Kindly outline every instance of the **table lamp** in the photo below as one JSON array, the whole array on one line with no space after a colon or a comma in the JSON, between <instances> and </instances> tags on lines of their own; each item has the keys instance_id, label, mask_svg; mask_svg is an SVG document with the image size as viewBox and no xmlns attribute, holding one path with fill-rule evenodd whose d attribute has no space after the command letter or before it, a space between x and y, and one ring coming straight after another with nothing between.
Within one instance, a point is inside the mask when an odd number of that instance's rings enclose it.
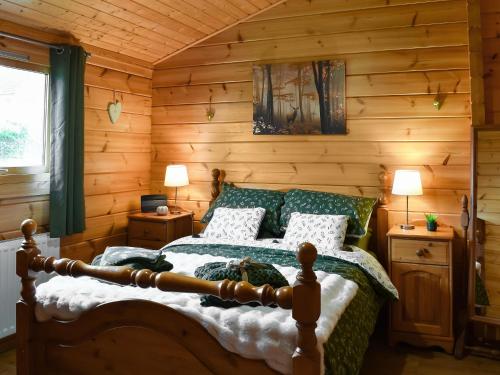
<instances>
[{"instance_id":1,"label":"table lamp","mask_svg":"<svg viewBox=\"0 0 500 375\"><path fill-rule=\"evenodd\" d=\"M173 208L171 212L174 214L178 214L181 212L177 206L177 197L178 187L186 186L189 185L189 180L186 165L169 165L166 169L164 184L164 186L169 187L175 187L175 203Z\"/></svg>"},{"instance_id":2,"label":"table lamp","mask_svg":"<svg viewBox=\"0 0 500 375\"><path fill-rule=\"evenodd\" d=\"M401 224L401 229L407 230L411 230L415 228L415 226L409 224L409 218L408 200L410 195L414 196L423 194L420 173L418 170L396 170L394 178L392 190L392 194L397 195L402 195L406 196L406 224Z\"/></svg>"}]
</instances>

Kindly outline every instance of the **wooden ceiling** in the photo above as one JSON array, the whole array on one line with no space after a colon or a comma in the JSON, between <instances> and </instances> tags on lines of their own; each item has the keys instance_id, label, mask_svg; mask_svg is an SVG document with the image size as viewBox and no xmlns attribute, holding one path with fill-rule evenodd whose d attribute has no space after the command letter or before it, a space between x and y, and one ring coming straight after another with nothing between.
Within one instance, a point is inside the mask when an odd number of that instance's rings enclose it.
<instances>
[{"instance_id":1,"label":"wooden ceiling","mask_svg":"<svg viewBox=\"0 0 500 375\"><path fill-rule=\"evenodd\" d=\"M174 54L187 48L284 1L280 0L7 0L0 0L0 18L47 31L71 34L85 44L116 52L155 64L162 61Z\"/></svg>"}]
</instances>

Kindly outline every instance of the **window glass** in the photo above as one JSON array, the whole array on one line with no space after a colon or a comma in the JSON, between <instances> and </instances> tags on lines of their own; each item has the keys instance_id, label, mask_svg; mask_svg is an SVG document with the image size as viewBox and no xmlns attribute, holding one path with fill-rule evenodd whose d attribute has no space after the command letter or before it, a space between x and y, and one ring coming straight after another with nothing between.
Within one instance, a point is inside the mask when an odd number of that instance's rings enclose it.
<instances>
[{"instance_id":1,"label":"window glass","mask_svg":"<svg viewBox=\"0 0 500 375\"><path fill-rule=\"evenodd\" d=\"M4 173L12 173L9 168L24 167L42 167L46 165L47 131L47 86L48 82L47 75L43 73L0 66L0 167Z\"/></svg>"}]
</instances>

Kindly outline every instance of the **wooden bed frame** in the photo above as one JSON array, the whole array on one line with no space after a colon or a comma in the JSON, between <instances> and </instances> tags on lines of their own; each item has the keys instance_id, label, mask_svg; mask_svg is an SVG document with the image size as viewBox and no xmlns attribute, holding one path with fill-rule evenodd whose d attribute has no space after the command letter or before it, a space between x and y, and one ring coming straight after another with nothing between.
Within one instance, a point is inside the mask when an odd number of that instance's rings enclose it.
<instances>
[{"instance_id":1,"label":"wooden bed frame","mask_svg":"<svg viewBox=\"0 0 500 375\"><path fill-rule=\"evenodd\" d=\"M210 294L225 300L233 300L243 303L254 301L264 305L275 304L284 309L291 309L298 331L296 349L292 358L294 375L318 375L322 366L315 333L316 322L320 315L320 287L313 269L317 254L313 245L307 243L300 246L296 256L301 268L293 287L274 289L268 285L256 287L246 282L222 281L208 281L169 272L156 273L149 270L135 270L125 267L100 268L91 266L79 261L42 256L33 238L37 228L36 221L29 219L22 222L21 229L25 239L16 255L16 271L21 280L21 297L16 306L17 314L17 373L22 375L47 374L133 374L141 373L210 374L264 375L277 373L261 360L251 360L225 350L198 322L166 306L146 300L125 300L102 304L82 314L78 319L71 321L59 321L54 319L44 322L38 322L35 317L36 278L39 271L74 277L88 276L122 285L133 285L143 288L157 288L163 291ZM218 196L222 179L220 170L213 170L212 199ZM387 227L386 216L378 214L378 221L382 223L380 230L385 234Z\"/></svg>"}]
</instances>

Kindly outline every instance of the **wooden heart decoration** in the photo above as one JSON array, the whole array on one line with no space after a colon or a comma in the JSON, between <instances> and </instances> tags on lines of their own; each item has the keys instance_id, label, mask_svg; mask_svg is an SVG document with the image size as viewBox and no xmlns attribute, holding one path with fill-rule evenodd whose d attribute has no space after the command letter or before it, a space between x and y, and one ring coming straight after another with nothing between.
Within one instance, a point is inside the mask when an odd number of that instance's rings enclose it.
<instances>
[{"instance_id":1,"label":"wooden heart decoration","mask_svg":"<svg viewBox=\"0 0 500 375\"><path fill-rule=\"evenodd\" d=\"M121 114L122 108L122 103L117 100L114 101L116 102L112 102L108 104L108 113L111 123L114 124L117 122Z\"/></svg>"}]
</instances>

